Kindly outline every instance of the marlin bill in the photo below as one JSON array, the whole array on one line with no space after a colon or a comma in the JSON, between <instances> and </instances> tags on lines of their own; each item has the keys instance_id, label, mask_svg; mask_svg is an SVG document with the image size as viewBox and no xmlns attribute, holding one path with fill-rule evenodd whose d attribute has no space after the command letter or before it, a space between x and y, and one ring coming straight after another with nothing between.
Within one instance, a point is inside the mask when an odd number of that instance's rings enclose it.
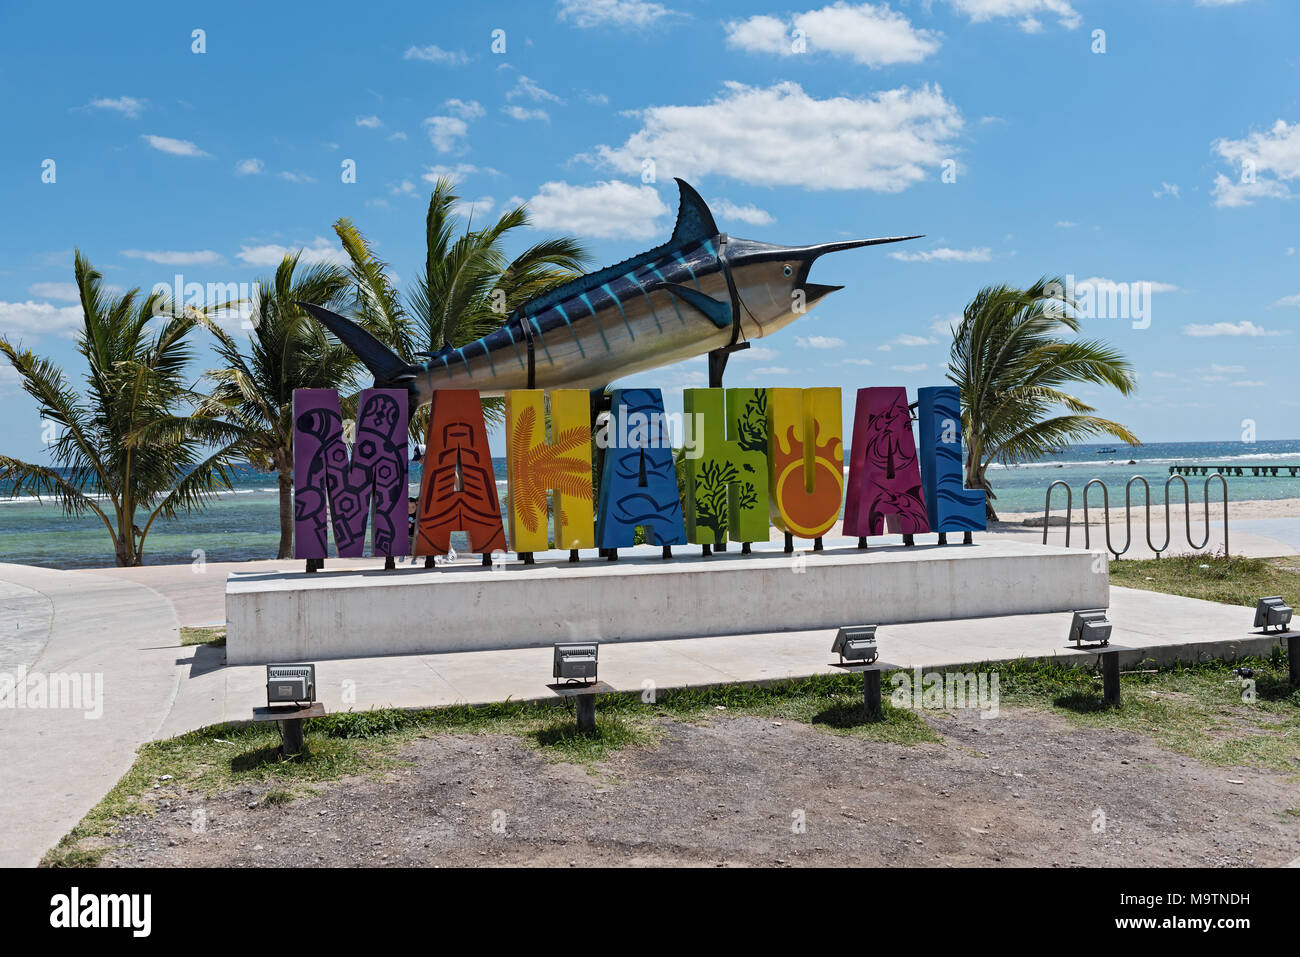
<instances>
[{"instance_id":1,"label":"marlin bill","mask_svg":"<svg viewBox=\"0 0 1300 957\"><path fill-rule=\"evenodd\" d=\"M373 373L376 387L409 389L412 409L429 402L436 389L474 389L487 396L523 388L603 388L615 379L719 350L724 352L776 332L802 316L828 294L843 287L808 282L810 269L817 258L827 253L918 238L905 236L786 246L732 237L720 232L706 203L690 185L679 179L680 207L670 240L622 262L576 278L518 307L498 330L460 347L445 347L420 365L410 364L352 321L313 304L300 304L348 347Z\"/></svg>"}]
</instances>

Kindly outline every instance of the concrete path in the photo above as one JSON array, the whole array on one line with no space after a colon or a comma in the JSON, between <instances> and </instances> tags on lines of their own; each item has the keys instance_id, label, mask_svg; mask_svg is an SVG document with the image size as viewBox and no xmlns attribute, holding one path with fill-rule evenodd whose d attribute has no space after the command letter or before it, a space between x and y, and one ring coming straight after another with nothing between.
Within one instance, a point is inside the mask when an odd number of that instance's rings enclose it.
<instances>
[{"instance_id":1,"label":"concrete path","mask_svg":"<svg viewBox=\"0 0 1300 957\"><path fill-rule=\"evenodd\" d=\"M138 584L94 574L0 564L0 735L0 866L32 866L111 789L133 762L138 745L155 737L171 709L178 689L178 624L170 602Z\"/></svg>"},{"instance_id":2,"label":"concrete path","mask_svg":"<svg viewBox=\"0 0 1300 957\"><path fill-rule=\"evenodd\" d=\"M541 648L321 661L317 663L318 696L330 712L381 707L417 707L550 698L552 650ZM763 681L837 672L830 649L836 631L827 630L604 644L600 653L599 678L621 691ZM1121 655L1123 665L1145 660L1159 664L1266 653L1277 641L1251 632L1253 609L1117 587L1111 589L1112 642L1135 650ZM1090 661L1097 655L1066 646L1071 614L1057 613L881 626L877 634L882 660L908 668L930 668L1053 656ZM265 703L264 666L223 666L220 650L200 646L189 658L190 671L160 735L166 737L221 721L247 720L253 706Z\"/></svg>"}]
</instances>

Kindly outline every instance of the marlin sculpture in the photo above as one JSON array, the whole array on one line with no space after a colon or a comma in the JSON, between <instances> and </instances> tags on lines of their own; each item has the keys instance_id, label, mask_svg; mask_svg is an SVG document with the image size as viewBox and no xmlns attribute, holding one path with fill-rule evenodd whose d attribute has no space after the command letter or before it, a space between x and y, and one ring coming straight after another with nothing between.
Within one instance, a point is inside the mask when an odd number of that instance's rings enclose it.
<instances>
[{"instance_id":1,"label":"marlin sculpture","mask_svg":"<svg viewBox=\"0 0 1300 957\"><path fill-rule=\"evenodd\" d=\"M624 261L567 282L517 308L500 329L460 347L446 347L418 366L407 362L352 321L313 304L300 304L353 352L375 376L375 387L409 389L412 410L428 402L437 389L474 389L487 396L521 388L602 388L614 379L709 353L711 385L719 379L727 354L785 327L839 287L807 282L812 262L826 253L919 238L907 236L844 241L804 246L780 246L721 234L707 205L692 186L678 178L681 205L670 241Z\"/></svg>"}]
</instances>

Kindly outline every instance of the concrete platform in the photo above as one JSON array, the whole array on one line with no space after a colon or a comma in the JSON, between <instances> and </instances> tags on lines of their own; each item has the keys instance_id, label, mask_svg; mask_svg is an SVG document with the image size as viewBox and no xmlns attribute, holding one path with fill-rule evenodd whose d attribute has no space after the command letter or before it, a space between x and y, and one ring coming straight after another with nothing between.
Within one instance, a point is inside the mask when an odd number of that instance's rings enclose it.
<instances>
[{"instance_id":1,"label":"concrete platform","mask_svg":"<svg viewBox=\"0 0 1300 957\"><path fill-rule=\"evenodd\" d=\"M410 568L229 575L226 586L227 662L235 664L538 647L564 640L636 641L826 629L853 622L885 624L1060 612L1108 605L1108 565L1089 551L994 539L969 545L874 546L866 552L846 546L792 556L774 548L701 557L697 547L679 546L677 559L661 560L657 546L626 550L617 563L591 557L577 565L558 558L529 566L516 562L485 570L477 560L432 569Z\"/></svg>"}]
</instances>

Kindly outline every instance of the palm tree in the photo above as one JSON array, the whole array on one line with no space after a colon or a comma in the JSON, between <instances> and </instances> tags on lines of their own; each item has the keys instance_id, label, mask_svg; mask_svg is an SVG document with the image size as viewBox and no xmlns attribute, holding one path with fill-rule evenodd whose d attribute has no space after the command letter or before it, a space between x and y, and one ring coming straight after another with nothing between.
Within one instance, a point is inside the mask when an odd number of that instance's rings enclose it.
<instances>
[{"instance_id":1,"label":"palm tree","mask_svg":"<svg viewBox=\"0 0 1300 957\"><path fill-rule=\"evenodd\" d=\"M257 469L276 472L279 496L280 540L277 558L293 557L293 394L295 389L322 388L353 391L359 365L351 353L294 303L303 301L336 307L347 298L352 285L346 269L325 263L299 270L300 253L284 256L273 277L258 280L253 306L252 328L246 348L213 322L206 325L217 341L215 349L222 366L205 373L212 390L197 410L202 419L196 430L210 441L231 444ZM342 400L345 418L356 397L345 395Z\"/></svg>"},{"instance_id":2,"label":"palm tree","mask_svg":"<svg viewBox=\"0 0 1300 957\"><path fill-rule=\"evenodd\" d=\"M202 309L188 308L178 315L166 295L155 293L141 300L139 288L114 297L101 289L102 277L77 250L75 257L75 275L83 317L77 348L88 364L85 394L74 388L61 368L0 336L0 350L19 375L24 390L38 402L42 418L57 425L60 434L50 448L51 466L43 466L0 455L0 480L13 481L13 491L54 498L68 515L95 514L110 534L117 566L142 565L146 537L158 516L169 518L201 506L219 487L230 488L231 449L210 447L195 427L199 421L176 415L182 401L199 401L186 383L184 370L193 357L188 334L205 317ZM134 434L165 420L181 422L152 443L135 444ZM137 523L137 511L146 511L142 528Z\"/></svg>"},{"instance_id":3,"label":"palm tree","mask_svg":"<svg viewBox=\"0 0 1300 957\"><path fill-rule=\"evenodd\" d=\"M999 284L982 288L965 308L951 345L948 378L961 389L963 437L966 449L966 487L985 489L987 517L995 522L994 493L985 473L990 463L1032 460L1064 450L1071 444L1104 433L1134 446L1140 441L1125 425L1093 415L1094 408L1062 388L1074 382L1111 386L1127 397L1136 389L1136 376L1128 359L1102 341L1074 338L1081 328L1072 303L1063 296L1063 280L1043 278L1025 290Z\"/></svg>"},{"instance_id":4,"label":"palm tree","mask_svg":"<svg viewBox=\"0 0 1300 957\"><path fill-rule=\"evenodd\" d=\"M517 205L483 228L473 229L472 215L462 229L457 211L460 198L451 179L439 178L431 195L426 217L426 258L423 271L403 300L388 277L387 264L376 258L369 243L349 219L341 219L333 226L351 262L351 273L356 287L355 314L404 358L411 362L449 346L462 346L501 327L515 308L581 273L591 256L579 241L568 236L545 240L530 246L513 259L507 259L503 247L510 234L529 225L526 205ZM484 411L490 421L500 421L504 413L501 399L484 399ZM412 435L419 435L417 417L412 417Z\"/></svg>"}]
</instances>

